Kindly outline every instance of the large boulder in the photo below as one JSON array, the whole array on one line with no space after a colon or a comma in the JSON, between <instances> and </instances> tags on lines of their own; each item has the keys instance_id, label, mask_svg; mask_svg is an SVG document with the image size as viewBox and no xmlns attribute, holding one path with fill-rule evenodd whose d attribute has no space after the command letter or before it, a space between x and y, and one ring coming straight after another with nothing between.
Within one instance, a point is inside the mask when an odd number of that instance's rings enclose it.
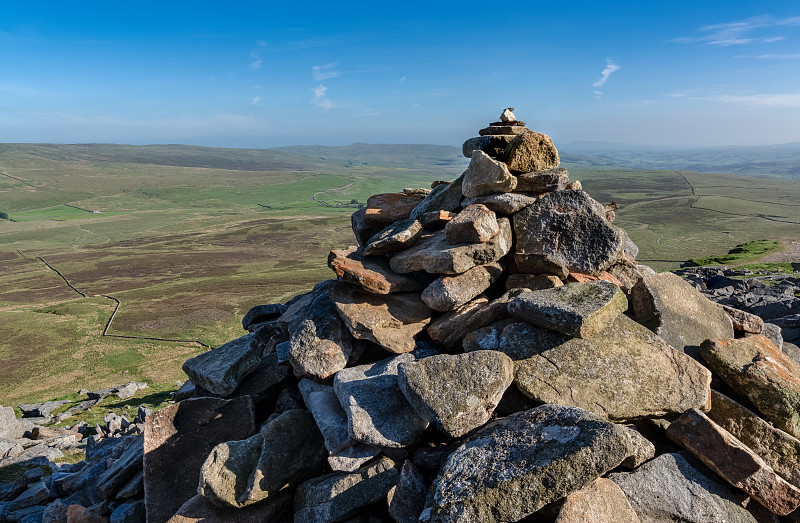
<instances>
[{"instance_id":1,"label":"large boulder","mask_svg":"<svg viewBox=\"0 0 800 523\"><path fill-rule=\"evenodd\" d=\"M690 523L706 523L714 521L730 523L756 523L756 521L741 504L724 482L714 475L700 472L679 454L664 454L642 465L631 473L616 473L609 476L624 492L642 522L663 522L678 521Z\"/></svg>"},{"instance_id":2,"label":"large boulder","mask_svg":"<svg viewBox=\"0 0 800 523\"><path fill-rule=\"evenodd\" d=\"M468 243L452 245L447 242L445 230L423 235L413 247L395 254L390 261L390 266L394 272L404 274L416 271L423 271L434 274L460 274L477 265L481 265L498 261L509 252L512 245L512 233L510 223L507 218L501 218L497 220L500 232L488 241L480 243Z\"/></svg>"},{"instance_id":3,"label":"large boulder","mask_svg":"<svg viewBox=\"0 0 800 523\"><path fill-rule=\"evenodd\" d=\"M718 375L740 395L750 400L761 413L779 428L800 439L800 364L779 351L769 339L761 335L755 335L738 339L720 339L706 340L701 346L700 351L703 358L711 368Z\"/></svg>"},{"instance_id":4,"label":"large boulder","mask_svg":"<svg viewBox=\"0 0 800 523\"><path fill-rule=\"evenodd\" d=\"M574 283L554 288L521 293L509 302L508 310L511 315L530 324L572 336L586 338L602 330L628 307L627 297L615 284L601 280L579 283Z\"/></svg>"},{"instance_id":5,"label":"large boulder","mask_svg":"<svg viewBox=\"0 0 800 523\"><path fill-rule=\"evenodd\" d=\"M648 330L621 314L605 329L585 339L569 337L521 322L508 324L484 341L481 348L500 350L515 360L515 382L522 392L536 401L578 406L612 420L627 420L682 412L689 408L709 409L711 373L693 359L667 345Z\"/></svg>"},{"instance_id":6,"label":"large boulder","mask_svg":"<svg viewBox=\"0 0 800 523\"><path fill-rule=\"evenodd\" d=\"M245 440L220 443L210 452L201 469L198 493L206 497L218 506L245 507L277 495L285 488L295 486L321 472L325 463L326 454L322 437L311 414L305 410L288 410L265 424L259 433Z\"/></svg>"},{"instance_id":7,"label":"large boulder","mask_svg":"<svg viewBox=\"0 0 800 523\"><path fill-rule=\"evenodd\" d=\"M400 390L398 383L398 366L404 362L410 362L416 359L413 353L407 353L370 364L347 368L337 373L334 382L334 390L347 415L349 432L354 439L372 445L381 447L400 448L414 443L427 427L428 423L419 416Z\"/></svg>"},{"instance_id":8,"label":"large boulder","mask_svg":"<svg viewBox=\"0 0 800 523\"><path fill-rule=\"evenodd\" d=\"M390 269L388 261L383 258L375 257L365 257L363 249L352 246L345 250L332 250L328 259L328 264L340 279L346 282L358 285L370 292L377 294L385 294L396 292L418 291L422 289L422 285L415 279L409 276L396 274Z\"/></svg>"},{"instance_id":9,"label":"large boulder","mask_svg":"<svg viewBox=\"0 0 800 523\"><path fill-rule=\"evenodd\" d=\"M252 333L241 337L189 359L183 365L183 369L189 377L193 384L223 397L232 395L241 382L256 369L262 353L254 342L254 334Z\"/></svg>"},{"instance_id":10,"label":"large boulder","mask_svg":"<svg viewBox=\"0 0 800 523\"><path fill-rule=\"evenodd\" d=\"M415 361L399 364L398 379L400 389L419 415L446 435L453 437L460 437L488 422L506 389L512 384L514 365L509 357L497 351L478 351L470 353L451 355L444 354L432 356Z\"/></svg>"},{"instance_id":11,"label":"large boulder","mask_svg":"<svg viewBox=\"0 0 800 523\"><path fill-rule=\"evenodd\" d=\"M556 269L596 275L613 265L622 256L624 235L622 231L609 223L605 217L605 208L583 191L556 191L547 194L536 202L514 215L514 228L516 239L515 249L518 272L535 273L551 272L557 274Z\"/></svg>"},{"instance_id":12,"label":"large boulder","mask_svg":"<svg viewBox=\"0 0 800 523\"><path fill-rule=\"evenodd\" d=\"M695 409L689 409L667 427L667 435L672 439L691 452L716 473L735 487L741 489L775 514L786 515L796 510L800 504L800 490L788 483L774 472L761 458L726 430Z\"/></svg>"},{"instance_id":13,"label":"large boulder","mask_svg":"<svg viewBox=\"0 0 800 523\"><path fill-rule=\"evenodd\" d=\"M526 130L514 138L503 153L503 157L510 171L523 173L549 169L557 167L560 162L558 152L549 136L532 130Z\"/></svg>"},{"instance_id":14,"label":"large boulder","mask_svg":"<svg viewBox=\"0 0 800 523\"><path fill-rule=\"evenodd\" d=\"M630 453L629 439L623 427L608 422L582 409L557 405L545 405L534 409L511 415L491 423L467 439L449 456L432 485L420 521L517 521L550 503L584 487L621 463Z\"/></svg>"},{"instance_id":15,"label":"large boulder","mask_svg":"<svg viewBox=\"0 0 800 523\"><path fill-rule=\"evenodd\" d=\"M394 353L411 352L415 346L414 337L422 331L431 320L431 310L420 298L418 293L396 293L384 295L378 295L367 292L359 287L340 282L331 287L330 296L336 311L355 339L371 341Z\"/></svg>"},{"instance_id":16,"label":"large boulder","mask_svg":"<svg viewBox=\"0 0 800 523\"><path fill-rule=\"evenodd\" d=\"M474 150L468 167L464 174L462 192L465 198L474 198L491 194L512 192L516 186L517 180L509 171L508 166L504 163L493 159L481 150Z\"/></svg>"},{"instance_id":17,"label":"large boulder","mask_svg":"<svg viewBox=\"0 0 800 523\"><path fill-rule=\"evenodd\" d=\"M721 307L708 299L682 278L672 273L665 272L645 277L633 286L630 297L631 307L637 321L656 333L676 349L681 350L694 357L699 358L699 346L704 340L712 338L733 338L733 326L731 320Z\"/></svg>"},{"instance_id":18,"label":"large boulder","mask_svg":"<svg viewBox=\"0 0 800 523\"><path fill-rule=\"evenodd\" d=\"M217 444L228 441L240 440L249 437L255 429L253 403L249 396L243 396L232 399L204 398L188 399L150 414L145 420L144 453L143 457L145 502L149 522L160 522L168 520L180 507L196 493L201 469L208 455Z\"/></svg>"},{"instance_id":19,"label":"large boulder","mask_svg":"<svg viewBox=\"0 0 800 523\"><path fill-rule=\"evenodd\" d=\"M513 134L499 135L488 135L470 138L465 141L462 145L462 153L465 157L470 158L475 150L480 150L492 157L496 158L502 155L506 148L516 135Z\"/></svg>"}]
</instances>

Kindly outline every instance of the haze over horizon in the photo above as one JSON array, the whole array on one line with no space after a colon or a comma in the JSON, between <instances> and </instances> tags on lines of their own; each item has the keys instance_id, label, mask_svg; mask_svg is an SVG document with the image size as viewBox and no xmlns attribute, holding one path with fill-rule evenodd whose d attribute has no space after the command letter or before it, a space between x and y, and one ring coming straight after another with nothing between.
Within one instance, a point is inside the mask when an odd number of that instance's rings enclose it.
<instances>
[{"instance_id":1,"label":"haze over horizon","mask_svg":"<svg viewBox=\"0 0 800 523\"><path fill-rule=\"evenodd\" d=\"M761 145L800 142L800 4L787 0L759 2L573 2L553 4L518 4L509 9L475 2L335 5L327 2L273 5L247 1L224 4L205 2L158 3L147 0L133 6L90 1L77 4L50 1L5 4L0 31L0 142L109 143L179 143L206 146L260 148L299 144L344 145L355 142L459 144L512 105L529 127L549 134L557 145L578 141L622 142L637 145L678 146Z\"/></svg>"}]
</instances>

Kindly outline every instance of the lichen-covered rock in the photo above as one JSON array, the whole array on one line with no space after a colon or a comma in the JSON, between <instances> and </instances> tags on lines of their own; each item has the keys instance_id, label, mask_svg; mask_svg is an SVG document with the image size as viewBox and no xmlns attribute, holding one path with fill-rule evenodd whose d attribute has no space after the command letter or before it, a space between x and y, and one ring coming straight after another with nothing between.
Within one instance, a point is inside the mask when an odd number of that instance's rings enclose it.
<instances>
[{"instance_id":1,"label":"lichen-covered rock","mask_svg":"<svg viewBox=\"0 0 800 523\"><path fill-rule=\"evenodd\" d=\"M555 288L521 293L509 302L508 310L511 315L533 325L541 327L572 336L586 338L603 329L629 307L627 297L615 284L601 280L582 283L573 283Z\"/></svg>"},{"instance_id":2,"label":"lichen-covered rock","mask_svg":"<svg viewBox=\"0 0 800 523\"><path fill-rule=\"evenodd\" d=\"M504 354L496 351L477 351L471 353L452 355L443 354L401 364L398 369L398 380L400 389L419 415L445 434L454 437L460 437L481 426L488 421L504 392L512 383L514 366L512 360Z\"/></svg>"},{"instance_id":3,"label":"lichen-covered rock","mask_svg":"<svg viewBox=\"0 0 800 523\"><path fill-rule=\"evenodd\" d=\"M417 280L410 276L396 274L390 269L388 261L383 258L375 257L365 257L363 249L352 246L345 250L332 250L328 259L328 264L334 271L339 278L346 282L358 285L370 292L377 294L388 294L394 292L405 292L422 290L422 286Z\"/></svg>"},{"instance_id":4,"label":"lichen-covered rock","mask_svg":"<svg viewBox=\"0 0 800 523\"><path fill-rule=\"evenodd\" d=\"M779 351L769 339L761 335L755 335L750 337L735 339L719 339L707 340L700 346L700 353L711 368L718 375L740 395L750 400L762 414L779 428L796 437L800 437L800 364Z\"/></svg>"},{"instance_id":5,"label":"lichen-covered rock","mask_svg":"<svg viewBox=\"0 0 800 523\"><path fill-rule=\"evenodd\" d=\"M451 311L468 302L482 293L502 276L502 266L499 262L474 267L461 274L450 276L441 276L424 289L420 298L432 309L439 311Z\"/></svg>"},{"instance_id":6,"label":"lichen-covered rock","mask_svg":"<svg viewBox=\"0 0 800 523\"><path fill-rule=\"evenodd\" d=\"M800 507L800 490L788 483L774 472L761 458L726 430L695 409L689 409L668 426L667 435L672 439L691 452L716 473L735 487L743 490L772 512L779 515L787 515Z\"/></svg>"},{"instance_id":7,"label":"lichen-covered rock","mask_svg":"<svg viewBox=\"0 0 800 523\"><path fill-rule=\"evenodd\" d=\"M714 475L706 475L696 469L679 454L664 454L629 473L616 473L609 476L624 492L642 522L665 522L678 521L692 523L722 522L729 523L756 523L756 521L741 504L725 483Z\"/></svg>"},{"instance_id":8,"label":"lichen-covered rock","mask_svg":"<svg viewBox=\"0 0 800 523\"><path fill-rule=\"evenodd\" d=\"M516 521L539 510L547 504L584 487L616 466L630 453L629 440L623 427L607 422L582 409L557 405L545 405L535 409L511 415L491 423L466 440L449 456L432 485L420 521Z\"/></svg>"},{"instance_id":9,"label":"lichen-covered rock","mask_svg":"<svg viewBox=\"0 0 800 523\"><path fill-rule=\"evenodd\" d=\"M472 318L477 312L488 304L489 300L483 296L479 296L451 311L446 312L433 320L426 329L426 331L433 341L447 348L452 348L460 345L465 332L475 328L471 322Z\"/></svg>"},{"instance_id":10,"label":"lichen-covered rock","mask_svg":"<svg viewBox=\"0 0 800 523\"><path fill-rule=\"evenodd\" d=\"M549 169L557 167L560 162L558 152L549 136L532 130L527 130L514 138L504 152L503 157L508 166L509 170L516 172L529 172Z\"/></svg>"},{"instance_id":11,"label":"lichen-covered rock","mask_svg":"<svg viewBox=\"0 0 800 523\"><path fill-rule=\"evenodd\" d=\"M296 485L323 471L326 455L323 439L310 413L303 410L289 410L266 424L259 433L245 440L224 442L214 447L202 467L198 492L219 506L242 507L250 505L275 495L288 486Z\"/></svg>"},{"instance_id":12,"label":"lichen-covered rock","mask_svg":"<svg viewBox=\"0 0 800 523\"><path fill-rule=\"evenodd\" d=\"M704 296L687 282L673 273L660 273L643 278L631 289L630 304L636 320L657 334L676 349L681 350L694 357L699 358L699 346L704 340L712 338L733 338L733 328L731 320L721 307Z\"/></svg>"},{"instance_id":13,"label":"lichen-covered rock","mask_svg":"<svg viewBox=\"0 0 800 523\"><path fill-rule=\"evenodd\" d=\"M408 219L395 222L372 236L367 242L364 251L364 255L371 256L394 253L408 248L414 244L419 238L422 232L422 225L420 221L415 219Z\"/></svg>"},{"instance_id":14,"label":"lichen-covered rock","mask_svg":"<svg viewBox=\"0 0 800 523\"><path fill-rule=\"evenodd\" d=\"M347 368L337 373L334 382L334 390L348 417L348 427L352 437L361 442L380 447L398 448L413 444L427 427L428 423L419 416L400 390L397 377L399 363L415 361L415 354L407 353L370 364Z\"/></svg>"},{"instance_id":15,"label":"lichen-covered rock","mask_svg":"<svg viewBox=\"0 0 800 523\"><path fill-rule=\"evenodd\" d=\"M461 274L473 267L498 261L509 252L512 245L512 233L510 223L507 218L498 218L498 225L501 232L486 242L451 245L446 240L446 236L443 230L423 235L413 247L395 254L390 261L390 266L394 272L404 274L416 271L423 271L433 274Z\"/></svg>"},{"instance_id":16,"label":"lichen-covered rock","mask_svg":"<svg viewBox=\"0 0 800 523\"><path fill-rule=\"evenodd\" d=\"M508 166L504 163L493 159L481 150L474 150L468 167L464 174L462 189L463 196L467 198L474 198L491 194L512 192L516 187L517 180L509 171Z\"/></svg>"},{"instance_id":17,"label":"lichen-covered rock","mask_svg":"<svg viewBox=\"0 0 800 523\"><path fill-rule=\"evenodd\" d=\"M331 287L330 294L336 311L355 339L371 341L394 353L411 352L415 346L415 336L419 334L431 320L431 310L416 293L396 293L384 295L378 295L366 292L362 288L339 282Z\"/></svg>"},{"instance_id":18,"label":"lichen-covered rock","mask_svg":"<svg viewBox=\"0 0 800 523\"><path fill-rule=\"evenodd\" d=\"M510 193L499 193L463 200L462 204L465 208L472 205L480 204L497 213L508 216L512 215L536 201L537 197L517 192Z\"/></svg>"},{"instance_id":19,"label":"lichen-covered rock","mask_svg":"<svg viewBox=\"0 0 800 523\"><path fill-rule=\"evenodd\" d=\"M515 250L519 272L534 273L550 272L558 275L563 269L595 275L613 265L622 256L624 235L622 231L607 222L604 207L583 191L556 191L547 194L536 202L514 215L514 227L516 239Z\"/></svg>"},{"instance_id":20,"label":"lichen-covered rock","mask_svg":"<svg viewBox=\"0 0 800 523\"><path fill-rule=\"evenodd\" d=\"M682 412L689 408L699 407L704 410L709 409L711 373L691 358L667 345L650 331L621 314L605 329L585 339L573 338L521 322L509 323L493 336L497 347L485 346L491 344L492 338L483 342L483 348L494 348L508 354L515 362L515 382L522 392L537 401L578 406L612 420L627 420ZM472 348L465 341L465 350Z\"/></svg>"},{"instance_id":21,"label":"lichen-covered rock","mask_svg":"<svg viewBox=\"0 0 800 523\"><path fill-rule=\"evenodd\" d=\"M298 487L295 496L295 506L294 523L340 522L359 512L362 508L384 499L392 487L396 485L400 478L400 466L389 458L385 457L365 465L357 471L350 473L334 473L311 479Z\"/></svg>"},{"instance_id":22,"label":"lichen-covered rock","mask_svg":"<svg viewBox=\"0 0 800 523\"><path fill-rule=\"evenodd\" d=\"M465 157L470 158L475 150L480 150L494 158L500 157L516 135L512 134L505 135L502 134L498 135L488 135L470 138L465 141L462 146L462 153Z\"/></svg>"},{"instance_id":23,"label":"lichen-covered rock","mask_svg":"<svg viewBox=\"0 0 800 523\"><path fill-rule=\"evenodd\" d=\"M199 386L215 394L222 396L230 396L236 389L246 376L254 371L261 356L261 351L252 342L255 335L251 333L241 337L189 359L184 363L182 367L195 386Z\"/></svg>"},{"instance_id":24,"label":"lichen-covered rock","mask_svg":"<svg viewBox=\"0 0 800 523\"><path fill-rule=\"evenodd\" d=\"M734 330L752 334L762 334L764 330L764 321L759 317L753 314L722 304L721 306L723 310L730 318L733 324Z\"/></svg>"},{"instance_id":25,"label":"lichen-covered rock","mask_svg":"<svg viewBox=\"0 0 800 523\"><path fill-rule=\"evenodd\" d=\"M466 207L454 218L447 223L445 227L445 233L447 242L451 244L470 243L477 243L487 241L499 233L499 228L496 217L496 214L485 206L480 204L474 204Z\"/></svg>"}]
</instances>

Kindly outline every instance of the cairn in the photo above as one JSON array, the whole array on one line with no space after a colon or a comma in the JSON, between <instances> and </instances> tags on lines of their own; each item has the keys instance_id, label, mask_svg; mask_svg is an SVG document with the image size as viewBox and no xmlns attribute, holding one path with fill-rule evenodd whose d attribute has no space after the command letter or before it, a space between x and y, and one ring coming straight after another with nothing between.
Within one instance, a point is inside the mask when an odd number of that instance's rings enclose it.
<instances>
[{"instance_id":1,"label":"cairn","mask_svg":"<svg viewBox=\"0 0 800 523\"><path fill-rule=\"evenodd\" d=\"M459 179L372 197L351 219L356 245L331 252L328 263L336 276L285 303L256 306L242 320L247 335L186 361L187 381L173 405L146 417L144 441L124 455L140 452L147 522L336 521L471 522L532 520L565 523L581 521L775 521L800 507L800 366L762 335L763 321L739 310L717 306L672 272L659 274L635 261L638 248L613 222L615 209L593 200L560 164L550 137L524 127L510 109L462 147L471 164ZM103 491L114 499L119 479Z\"/></svg>"}]
</instances>

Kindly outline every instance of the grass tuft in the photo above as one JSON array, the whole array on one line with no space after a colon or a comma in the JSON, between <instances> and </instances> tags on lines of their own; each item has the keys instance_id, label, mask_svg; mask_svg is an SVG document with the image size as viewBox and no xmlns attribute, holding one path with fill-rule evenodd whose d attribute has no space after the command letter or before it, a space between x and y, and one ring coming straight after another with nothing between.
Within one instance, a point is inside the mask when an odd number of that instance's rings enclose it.
<instances>
[{"instance_id":1,"label":"grass tuft","mask_svg":"<svg viewBox=\"0 0 800 523\"><path fill-rule=\"evenodd\" d=\"M776 240L765 239L748 242L737 246L732 249L725 255L720 255L691 259L682 266L689 267L715 265L722 265L741 264L750 261L754 261L768 253L778 251L782 249L781 243Z\"/></svg>"}]
</instances>

